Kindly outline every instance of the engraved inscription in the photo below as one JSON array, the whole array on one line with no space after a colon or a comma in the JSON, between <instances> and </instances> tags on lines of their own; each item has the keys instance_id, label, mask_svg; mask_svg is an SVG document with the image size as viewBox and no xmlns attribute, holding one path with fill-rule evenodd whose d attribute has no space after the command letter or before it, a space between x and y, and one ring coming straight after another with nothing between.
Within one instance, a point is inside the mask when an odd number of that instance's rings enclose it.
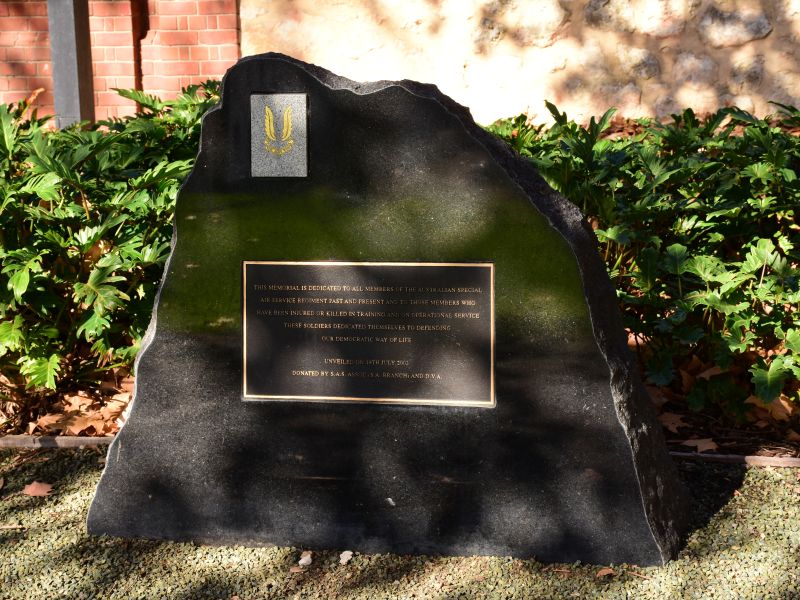
<instances>
[{"instance_id":1,"label":"engraved inscription","mask_svg":"<svg viewBox=\"0 0 800 600\"><path fill-rule=\"evenodd\" d=\"M493 265L489 263L363 263L321 262L316 263L245 261L244 266L244 334L243 395L246 400L302 400L494 406L494 348Z\"/></svg>"}]
</instances>

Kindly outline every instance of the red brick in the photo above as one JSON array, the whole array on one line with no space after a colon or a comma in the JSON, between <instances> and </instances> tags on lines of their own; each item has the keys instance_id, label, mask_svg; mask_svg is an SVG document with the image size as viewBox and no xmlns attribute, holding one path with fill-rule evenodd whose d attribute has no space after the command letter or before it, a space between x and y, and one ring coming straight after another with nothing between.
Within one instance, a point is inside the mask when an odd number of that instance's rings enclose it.
<instances>
[{"instance_id":1,"label":"red brick","mask_svg":"<svg viewBox=\"0 0 800 600\"><path fill-rule=\"evenodd\" d=\"M29 31L34 29L29 27L28 18L26 17L7 17L3 19L2 27L6 31Z\"/></svg>"},{"instance_id":2,"label":"red brick","mask_svg":"<svg viewBox=\"0 0 800 600\"><path fill-rule=\"evenodd\" d=\"M18 33L11 31L0 31L0 46L8 47L16 45Z\"/></svg>"},{"instance_id":3,"label":"red brick","mask_svg":"<svg viewBox=\"0 0 800 600\"><path fill-rule=\"evenodd\" d=\"M150 61L156 59L158 55L158 51L163 47L157 46L142 44L141 49L141 54L143 62L146 61Z\"/></svg>"},{"instance_id":4,"label":"red brick","mask_svg":"<svg viewBox=\"0 0 800 600\"><path fill-rule=\"evenodd\" d=\"M150 16L150 23L151 29L156 31L177 30L177 17L173 16Z\"/></svg>"},{"instance_id":5,"label":"red brick","mask_svg":"<svg viewBox=\"0 0 800 600\"><path fill-rule=\"evenodd\" d=\"M119 46L129 46L132 42L132 37L130 32L105 32L101 33L97 33L93 35L92 44L94 46L110 46L114 47Z\"/></svg>"},{"instance_id":6,"label":"red brick","mask_svg":"<svg viewBox=\"0 0 800 600\"><path fill-rule=\"evenodd\" d=\"M113 31L132 31L132 21L130 17L126 17L115 17L111 18L113 23Z\"/></svg>"},{"instance_id":7,"label":"red brick","mask_svg":"<svg viewBox=\"0 0 800 600\"><path fill-rule=\"evenodd\" d=\"M117 77L113 79L113 87L123 89L127 89L134 88L136 84L135 78L132 76L127 76L123 77Z\"/></svg>"},{"instance_id":8,"label":"red brick","mask_svg":"<svg viewBox=\"0 0 800 600\"><path fill-rule=\"evenodd\" d=\"M16 103L27 98L28 94L27 93L15 90L11 90L3 94L3 103Z\"/></svg>"},{"instance_id":9,"label":"red brick","mask_svg":"<svg viewBox=\"0 0 800 600\"><path fill-rule=\"evenodd\" d=\"M225 45L217 48L218 54L218 58L221 60L235 61L240 58L238 45Z\"/></svg>"},{"instance_id":10,"label":"red brick","mask_svg":"<svg viewBox=\"0 0 800 600\"><path fill-rule=\"evenodd\" d=\"M4 91L8 90L9 85L9 81L8 78L4 77L0 77L0 91ZM3 101L1 100L0 100L1 103Z\"/></svg>"},{"instance_id":11,"label":"red brick","mask_svg":"<svg viewBox=\"0 0 800 600\"><path fill-rule=\"evenodd\" d=\"M181 55L183 46L151 46L148 50L148 55L152 54L152 56L145 57L144 47L143 50L143 59L151 60L155 62L170 61L174 61L181 60Z\"/></svg>"},{"instance_id":12,"label":"red brick","mask_svg":"<svg viewBox=\"0 0 800 600\"><path fill-rule=\"evenodd\" d=\"M209 60L209 48L202 46L194 46L190 48L190 59L196 61L205 60Z\"/></svg>"},{"instance_id":13,"label":"red brick","mask_svg":"<svg viewBox=\"0 0 800 600\"><path fill-rule=\"evenodd\" d=\"M177 21L177 30L181 31L185 31L189 29L188 24L188 17L184 16L178 16L176 17Z\"/></svg>"},{"instance_id":14,"label":"red brick","mask_svg":"<svg viewBox=\"0 0 800 600\"><path fill-rule=\"evenodd\" d=\"M3 17L8 16L9 12L8 5L0 3L0 17Z\"/></svg>"},{"instance_id":15,"label":"red brick","mask_svg":"<svg viewBox=\"0 0 800 600\"><path fill-rule=\"evenodd\" d=\"M228 14L236 11L236 0L198 0L197 4L198 14Z\"/></svg>"},{"instance_id":16,"label":"red brick","mask_svg":"<svg viewBox=\"0 0 800 600\"><path fill-rule=\"evenodd\" d=\"M233 29L235 30L239 28L239 22L237 16L234 14L229 15L219 15L217 18L217 25L218 29Z\"/></svg>"},{"instance_id":17,"label":"red brick","mask_svg":"<svg viewBox=\"0 0 800 600\"><path fill-rule=\"evenodd\" d=\"M155 64L156 73L160 75L197 75L199 72L199 68L197 62L188 62L181 61L177 62L163 62Z\"/></svg>"},{"instance_id":18,"label":"red brick","mask_svg":"<svg viewBox=\"0 0 800 600\"><path fill-rule=\"evenodd\" d=\"M42 87L49 87L52 83L52 79L43 77L14 77L9 80L9 90L25 91L29 93L35 89Z\"/></svg>"},{"instance_id":19,"label":"red brick","mask_svg":"<svg viewBox=\"0 0 800 600\"><path fill-rule=\"evenodd\" d=\"M133 61L134 57L133 48L131 47L118 47L113 49L114 55L114 60L125 61Z\"/></svg>"},{"instance_id":20,"label":"red brick","mask_svg":"<svg viewBox=\"0 0 800 600\"><path fill-rule=\"evenodd\" d=\"M101 92L96 92L95 97L97 105L102 106L124 106L130 104L132 101L125 98L112 91L105 91Z\"/></svg>"},{"instance_id":21,"label":"red brick","mask_svg":"<svg viewBox=\"0 0 800 600\"><path fill-rule=\"evenodd\" d=\"M45 17L27 17L26 19L28 22L28 31L46 31L48 28L48 19Z\"/></svg>"},{"instance_id":22,"label":"red brick","mask_svg":"<svg viewBox=\"0 0 800 600\"><path fill-rule=\"evenodd\" d=\"M158 42L164 45L178 45L182 46L189 45L194 45L198 43L198 32L180 31L160 31L157 36Z\"/></svg>"},{"instance_id":23,"label":"red brick","mask_svg":"<svg viewBox=\"0 0 800 600\"><path fill-rule=\"evenodd\" d=\"M143 87L145 91L156 90L173 90L177 91L179 88L180 77L150 76L148 77L143 77Z\"/></svg>"},{"instance_id":24,"label":"red brick","mask_svg":"<svg viewBox=\"0 0 800 600\"><path fill-rule=\"evenodd\" d=\"M221 31L206 31L198 32L198 42L201 44L237 44L237 32L233 30L225 30Z\"/></svg>"},{"instance_id":25,"label":"red brick","mask_svg":"<svg viewBox=\"0 0 800 600\"><path fill-rule=\"evenodd\" d=\"M143 76L148 76L153 75L154 68L153 67L153 63L148 61L149 62L143 62L141 66L141 71Z\"/></svg>"},{"instance_id":26,"label":"red brick","mask_svg":"<svg viewBox=\"0 0 800 600\"><path fill-rule=\"evenodd\" d=\"M132 65L128 63L120 62L95 62L94 67L94 75L99 76L126 75L131 74Z\"/></svg>"},{"instance_id":27,"label":"red brick","mask_svg":"<svg viewBox=\"0 0 800 600\"><path fill-rule=\"evenodd\" d=\"M4 3L8 15L25 17L26 16L47 16L46 2L29 2L10 2Z\"/></svg>"},{"instance_id":28,"label":"red brick","mask_svg":"<svg viewBox=\"0 0 800 600\"><path fill-rule=\"evenodd\" d=\"M130 0L92 0L90 3L90 8L91 14L99 16L130 16L131 14Z\"/></svg>"},{"instance_id":29,"label":"red brick","mask_svg":"<svg viewBox=\"0 0 800 600\"><path fill-rule=\"evenodd\" d=\"M222 76L232 63L229 61L205 61L200 64L200 73L210 77L218 78Z\"/></svg>"},{"instance_id":30,"label":"red brick","mask_svg":"<svg viewBox=\"0 0 800 600\"><path fill-rule=\"evenodd\" d=\"M107 90L109 87L108 82L108 78L104 77L99 77L95 76L93 79L93 86L95 92Z\"/></svg>"},{"instance_id":31,"label":"red brick","mask_svg":"<svg viewBox=\"0 0 800 600\"><path fill-rule=\"evenodd\" d=\"M193 15L197 13L197 3L193 0L188 1L180 0L162 0L158 5L158 14L163 15Z\"/></svg>"},{"instance_id":32,"label":"red brick","mask_svg":"<svg viewBox=\"0 0 800 600\"><path fill-rule=\"evenodd\" d=\"M192 30L204 30L209 27L208 20L209 22L209 18L203 15L201 16L192 16L188 17L188 28Z\"/></svg>"},{"instance_id":33,"label":"red brick","mask_svg":"<svg viewBox=\"0 0 800 600\"><path fill-rule=\"evenodd\" d=\"M12 62L25 62L49 60L51 59L49 48L25 46L19 46L15 45L7 48L5 60Z\"/></svg>"},{"instance_id":34,"label":"red brick","mask_svg":"<svg viewBox=\"0 0 800 600\"><path fill-rule=\"evenodd\" d=\"M18 77L25 76L31 76L36 75L37 70L36 63L28 62L6 62L0 65L0 74L13 75Z\"/></svg>"},{"instance_id":35,"label":"red brick","mask_svg":"<svg viewBox=\"0 0 800 600\"><path fill-rule=\"evenodd\" d=\"M52 76L52 66L50 62L36 62L37 70L37 75L42 76Z\"/></svg>"},{"instance_id":36,"label":"red brick","mask_svg":"<svg viewBox=\"0 0 800 600\"><path fill-rule=\"evenodd\" d=\"M207 20L207 24L206 29L213 30L217 29L217 21L218 17L215 15L208 15L205 17Z\"/></svg>"}]
</instances>

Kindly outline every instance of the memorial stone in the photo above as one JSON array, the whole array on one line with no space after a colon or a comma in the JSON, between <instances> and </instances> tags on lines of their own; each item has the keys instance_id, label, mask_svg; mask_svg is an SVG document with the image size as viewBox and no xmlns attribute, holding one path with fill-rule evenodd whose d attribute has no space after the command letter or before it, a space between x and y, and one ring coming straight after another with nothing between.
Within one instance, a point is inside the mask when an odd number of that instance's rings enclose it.
<instances>
[{"instance_id":1,"label":"memorial stone","mask_svg":"<svg viewBox=\"0 0 800 600\"><path fill-rule=\"evenodd\" d=\"M513 555L548 561L659 564L677 555L686 527L687 499L628 351L615 298L592 232L576 208L546 185L534 168L473 122L468 111L431 86L408 81L357 83L277 53L241 59L225 76L221 102L204 117L198 162L178 195L172 251L137 366L135 399L130 417L114 441L88 517L90 533L227 544L271 544L374 552Z\"/></svg>"}]
</instances>

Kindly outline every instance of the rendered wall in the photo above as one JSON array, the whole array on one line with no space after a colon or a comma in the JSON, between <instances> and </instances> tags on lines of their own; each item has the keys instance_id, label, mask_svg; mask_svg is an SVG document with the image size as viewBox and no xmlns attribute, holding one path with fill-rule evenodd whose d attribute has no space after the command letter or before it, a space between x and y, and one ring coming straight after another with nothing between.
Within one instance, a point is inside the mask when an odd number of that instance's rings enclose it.
<instances>
[{"instance_id":1,"label":"rendered wall","mask_svg":"<svg viewBox=\"0 0 800 600\"><path fill-rule=\"evenodd\" d=\"M775 110L768 100L800 105L800 0L325 0L240 0L242 56L268 51L283 52L357 80L409 78L437 84L441 90L471 109L477 121L484 123L525 112L539 123L548 117L543 100L548 99L580 121L616 105L625 116L665 116L685 106L704 113L732 103L763 116Z\"/></svg>"}]
</instances>

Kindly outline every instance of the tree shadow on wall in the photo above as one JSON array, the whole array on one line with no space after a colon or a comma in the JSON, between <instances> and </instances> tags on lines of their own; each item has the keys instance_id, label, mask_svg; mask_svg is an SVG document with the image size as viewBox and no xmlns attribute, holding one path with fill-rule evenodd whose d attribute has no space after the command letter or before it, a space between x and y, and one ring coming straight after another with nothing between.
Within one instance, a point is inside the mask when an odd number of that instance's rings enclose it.
<instances>
[{"instance_id":1,"label":"tree shadow on wall","mask_svg":"<svg viewBox=\"0 0 800 600\"><path fill-rule=\"evenodd\" d=\"M665 118L689 106L702 113L733 105L760 114L776 111L768 101L800 105L800 58L791 51L798 35L791 27L800 21L800 12L792 14L789 4L764 0L753 0L745 10L714 0L671 2L663 0L572 0L546 0L534 3L493 0L471 7L472 15L450 13L440 0L428 0L410 12L393 9L376 0L360 0L353 14L366 14L373 35L387 42L374 48L352 49L353 55L397 57L398 52L409 57L437 53L421 77L438 82L453 80L453 73L437 73L433 68L464 69L469 88L477 88L481 76L495 78L479 90L489 103L499 103L508 79L546 80L539 92L543 97L521 99L529 103L528 114L535 121L550 120L543 101L550 100L580 122L615 105L625 117L650 116ZM434 43L444 39L448 24L450 38L469 50L469 56L441 55ZM287 4L276 15L302 22L309 15ZM478 62L496 66L486 75L469 75L469 69ZM319 62L318 56L303 56L305 46L296 46L297 58ZM452 23L458 18L455 27L465 28L460 38L454 37ZM502 64L516 64L516 72ZM494 59L517 62L494 63ZM496 118L513 115L497 114Z\"/></svg>"}]
</instances>

